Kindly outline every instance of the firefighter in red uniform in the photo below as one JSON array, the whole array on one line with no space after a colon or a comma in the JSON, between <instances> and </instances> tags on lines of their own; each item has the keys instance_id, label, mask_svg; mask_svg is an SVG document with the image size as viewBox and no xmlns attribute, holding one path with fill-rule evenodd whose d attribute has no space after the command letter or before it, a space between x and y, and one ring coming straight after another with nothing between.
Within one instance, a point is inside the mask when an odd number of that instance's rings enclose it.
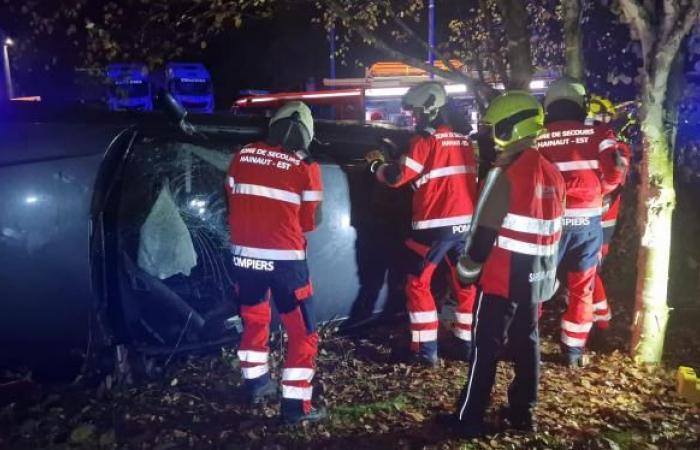
<instances>
[{"instance_id":1,"label":"firefighter in red uniform","mask_svg":"<svg viewBox=\"0 0 700 450\"><path fill-rule=\"evenodd\" d=\"M450 270L451 287L457 300L456 319L453 331L459 343L460 359L468 360L471 349L472 310L475 296L475 287L461 287L456 272L456 261L471 220L476 193L476 163L473 149L467 137L454 131L450 123L445 89L439 82L425 82L411 88L402 99L402 107L414 113L417 134L411 141L408 152L397 162L386 163L375 151L367 156L371 169L380 181L395 188L412 182L415 190L412 202L412 237L405 242L413 257L406 287L407 307L409 313L411 337L411 349L417 362L431 366L437 365L438 356L438 315L435 301L431 293L431 279L440 262L446 261Z\"/></svg>"},{"instance_id":2,"label":"firefighter in red uniform","mask_svg":"<svg viewBox=\"0 0 700 450\"><path fill-rule=\"evenodd\" d=\"M325 410L311 408L312 387L318 339L313 311L313 292L306 260L306 240L303 233L314 230L316 212L322 198L322 185L319 165L310 159L307 150L313 136L313 120L309 108L301 102L290 102L279 109L270 121L270 129L266 141L246 145L234 157L229 167L227 187L232 250L243 324L243 332L238 355L240 360L245 390L252 405L277 395L277 385L270 377L268 361L271 312L268 298L272 296L288 336L288 345L281 378L282 386L281 416L284 423L319 420L325 416Z\"/></svg>"},{"instance_id":3,"label":"firefighter in red uniform","mask_svg":"<svg viewBox=\"0 0 700 450\"><path fill-rule=\"evenodd\" d=\"M619 157L620 148L611 128L584 124L587 110L585 89L582 84L567 78L563 78L552 83L545 97L546 131L538 139L538 148L561 172L566 182L566 209L564 214L562 240L559 250L559 270L568 291L569 299L567 309L561 320L561 347L565 363L571 367L583 366L583 352L593 319L592 293L602 242L601 217L603 209L603 196L613 191L622 181L626 168L624 159Z\"/></svg>"},{"instance_id":4,"label":"firefighter in red uniform","mask_svg":"<svg viewBox=\"0 0 700 450\"><path fill-rule=\"evenodd\" d=\"M496 371L497 358L507 338L514 360L515 377L508 391L508 407L501 409L501 418L511 427L524 431L534 431L536 427L533 411L537 398L540 359L538 325L538 305L551 298L556 288L557 254L561 233L565 185L563 178L554 165L541 155L535 147L535 137L542 131L544 116L542 107L535 97L526 92L512 91L493 99L482 120L491 128L498 155L493 168L488 175L478 201L468 245L458 264L458 273L463 284L478 281L480 292L475 309L474 332L474 348L467 382L460 396L455 414L450 417L450 422L464 437L477 437L484 433L483 417L488 406Z\"/></svg>"},{"instance_id":5,"label":"firefighter in red uniform","mask_svg":"<svg viewBox=\"0 0 700 450\"><path fill-rule=\"evenodd\" d=\"M603 200L602 230L603 236L599 269L608 253L611 240L614 233L620 207L622 188L627 174L625 174L621 185L605 196ZM600 270L597 270L593 292L593 321L597 329L604 330L608 328L611 317L611 310L601 276ZM592 95L589 104L589 114L587 123L603 126L612 126L612 122L616 115L615 107L610 100L596 95ZM620 166L629 166L631 152L627 144L618 135L618 151L616 157L625 159L620 162Z\"/></svg>"}]
</instances>

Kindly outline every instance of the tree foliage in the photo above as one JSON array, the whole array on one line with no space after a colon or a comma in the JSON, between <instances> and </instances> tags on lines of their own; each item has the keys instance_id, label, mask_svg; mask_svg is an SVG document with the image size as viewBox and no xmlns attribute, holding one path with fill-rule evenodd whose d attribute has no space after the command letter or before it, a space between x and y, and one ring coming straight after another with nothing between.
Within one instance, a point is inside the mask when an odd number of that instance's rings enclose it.
<instances>
[{"instance_id":1,"label":"tree foliage","mask_svg":"<svg viewBox=\"0 0 700 450\"><path fill-rule=\"evenodd\" d=\"M364 43L381 51L387 59L395 59L438 72L425 64L428 46L425 37L426 12L424 0L199 0L111 0L104 2L90 2L86 0L31 0L21 3L10 0L0 2L0 26L19 38L14 65L21 70L53 70L56 66L101 67L107 62L138 60L155 67L166 61L202 51L211 39L227 30L242 27L248 20L282 15L291 8L315 4L319 15L315 18L329 29L334 25L337 29L339 58L346 58ZM438 2L437 7L442 29L438 30L437 59L458 58L466 64L470 74L455 70L440 75L487 89L484 79L521 86L534 68L558 69L563 62L559 0L528 2L509 0L471 0L464 2Z\"/></svg>"},{"instance_id":2,"label":"tree foliage","mask_svg":"<svg viewBox=\"0 0 700 450\"><path fill-rule=\"evenodd\" d=\"M113 0L102 2L91 2L87 0L29 0L25 2L4 0L0 7L0 26L16 37L17 44L15 65L26 70L51 70L63 62L59 58L71 56L73 65L85 67L101 66L108 62L138 60L155 67L167 60L205 49L209 39L227 29L241 27L246 20L271 16L276 0L183 0L179 1L157 0Z\"/></svg>"},{"instance_id":3,"label":"tree foliage","mask_svg":"<svg viewBox=\"0 0 700 450\"><path fill-rule=\"evenodd\" d=\"M483 82L487 80L502 83L510 87L526 87L534 68L558 69L563 64L563 46L561 42L561 18L558 7L559 0L547 0L535 2L525 2L510 0L474 0L454 5L436 4L448 27L445 39L437 44L436 58L445 61L455 57L465 63L466 70L471 78L466 82L483 88ZM329 28L333 26L343 28L341 52L345 52L354 35L359 35L364 43L379 47L388 57L406 62L412 65L425 68L424 59L404 50L407 44L411 44L427 53L427 44L424 38L425 21L424 0L391 1L387 0L318 0L317 5L322 15L322 21ZM436 74L455 79L460 78L433 69ZM464 80L464 69L460 77Z\"/></svg>"}]
</instances>

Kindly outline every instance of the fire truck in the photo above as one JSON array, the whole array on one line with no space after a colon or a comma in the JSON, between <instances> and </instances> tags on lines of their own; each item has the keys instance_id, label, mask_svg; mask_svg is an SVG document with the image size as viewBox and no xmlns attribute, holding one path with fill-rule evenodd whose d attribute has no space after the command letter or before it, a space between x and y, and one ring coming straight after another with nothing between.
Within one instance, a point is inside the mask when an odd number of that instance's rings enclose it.
<instances>
[{"instance_id":1,"label":"fire truck","mask_svg":"<svg viewBox=\"0 0 700 450\"><path fill-rule=\"evenodd\" d=\"M316 118L323 119L380 123L402 128L410 128L413 124L411 114L401 109L400 98L411 86L430 79L430 74L423 70L398 62L378 62L369 67L363 78L324 79L323 84L327 89L315 91L285 92L270 94L245 96L235 101L231 109L236 113L246 115L271 115L273 111L288 101L298 100L307 103L312 109ZM445 83L445 88L458 110L462 111L474 127L479 117L478 107L474 94L463 83L456 83L437 77L436 79ZM530 89L536 96L543 96L550 81L556 77L554 73L538 73L530 85ZM454 60L450 64L457 69L463 69L461 62ZM503 85L499 83L492 83L496 89L504 89ZM436 62L436 67L445 70L443 62Z\"/></svg>"}]
</instances>

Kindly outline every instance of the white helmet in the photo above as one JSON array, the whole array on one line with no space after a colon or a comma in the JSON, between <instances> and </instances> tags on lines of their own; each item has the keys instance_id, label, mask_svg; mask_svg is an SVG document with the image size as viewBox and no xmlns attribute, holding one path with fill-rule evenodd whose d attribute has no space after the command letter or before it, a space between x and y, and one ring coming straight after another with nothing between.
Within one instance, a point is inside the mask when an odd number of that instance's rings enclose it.
<instances>
[{"instance_id":1,"label":"white helmet","mask_svg":"<svg viewBox=\"0 0 700 450\"><path fill-rule=\"evenodd\" d=\"M411 87L402 98L402 108L406 110L421 110L424 115L428 116L431 120L436 117L441 107L445 106L447 102L447 94L444 87L441 83L434 81L427 81Z\"/></svg>"},{"instance_id":2,"label":"white helmet","mask_svg":"<svg viewBox=\"0 0 700 450\"><path fill-rule=\"evenodd\" d=\"M294 117L296 113L296 119L309 134L309 142L313 140L314 134L314 123L311 111L307 105L300 101L292 101L287 103L278 109L270 120L269 127L279 120L295 118Z\"/></svg>"}]
</instances>

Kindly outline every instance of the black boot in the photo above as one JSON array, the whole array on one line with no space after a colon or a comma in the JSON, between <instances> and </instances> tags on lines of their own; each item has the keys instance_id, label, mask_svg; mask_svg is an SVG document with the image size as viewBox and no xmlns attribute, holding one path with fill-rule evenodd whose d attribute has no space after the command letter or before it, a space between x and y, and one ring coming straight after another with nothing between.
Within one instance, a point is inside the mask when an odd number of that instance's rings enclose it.
<instances>
[{"instance_id":1,"label":"black boot","mask_svg":"<svg viewBox=\"0 0 700 450\"><path fill-rule=\"evenodd\" d=\"M447 359L455 361L470 362L472 350L472 342L462 340L456 337L449 340L442 346L440 350Z\"/></svg>"},{"instance_id":2,"label":"black boot","mask_svg":"<svg viewBox=\"0 0 700 450\"><path fill-rule=\"evenodd\" d=\"M249 406L253 407L264 403L269 400L277 400L278 396L278 383L275 381L270 379L267 383L256 389L249 391L248 400Z\"/></svg>"},{"instance_id":3,"label":"black boot","mask_svg":"<svg viewBox=\"0 0 700 450\"><path fill-rule=\"evenodd\" d=\"M499 412L499 421L503 429L513 429L522 432L529 433L533 433L537 432L537 422L531 410L519 411L515 411L508 407L502 407Z\"/></svg>"},{"instance_id":4,"label":"black boot","mask_svg":"<svg viewBox=\"0 0 700 450\"><path fill-rule=\"evenodd\" d=\"M561 352L561 358L562 364L570 368L574 369L578 369L586 366L588 362L588 359L584 352L582 348L569 347L563 344L560 346Z\"/></svg>"},{"instance_id":5,"label":"black boot","mask_svg":"<svg viewBox=\"0 0 700 450\"><path fill-rule=\"evenodd\" d=\"M329 413L325 407L321 407L317 408L312 408L308 413L301 415L296 416L286 415L282 415L282 421L284 425L297 425L306 422L316 422L324 420L329 417Z\"/></svg>"},{"instance_id":6,"label":"black boot","mask_svg":"<svg viewBox=\"0 0 700 450\"><path fill-rule=\"evenodd\" d=\"M478 424L474 423L467 423L459 420L457 415L453 413L448 414L444 413L436 416L436 423L460 438L467 439L481 438L488 434L491 430L486 429L483 423Z\"/></svg>"}]
</instances>

